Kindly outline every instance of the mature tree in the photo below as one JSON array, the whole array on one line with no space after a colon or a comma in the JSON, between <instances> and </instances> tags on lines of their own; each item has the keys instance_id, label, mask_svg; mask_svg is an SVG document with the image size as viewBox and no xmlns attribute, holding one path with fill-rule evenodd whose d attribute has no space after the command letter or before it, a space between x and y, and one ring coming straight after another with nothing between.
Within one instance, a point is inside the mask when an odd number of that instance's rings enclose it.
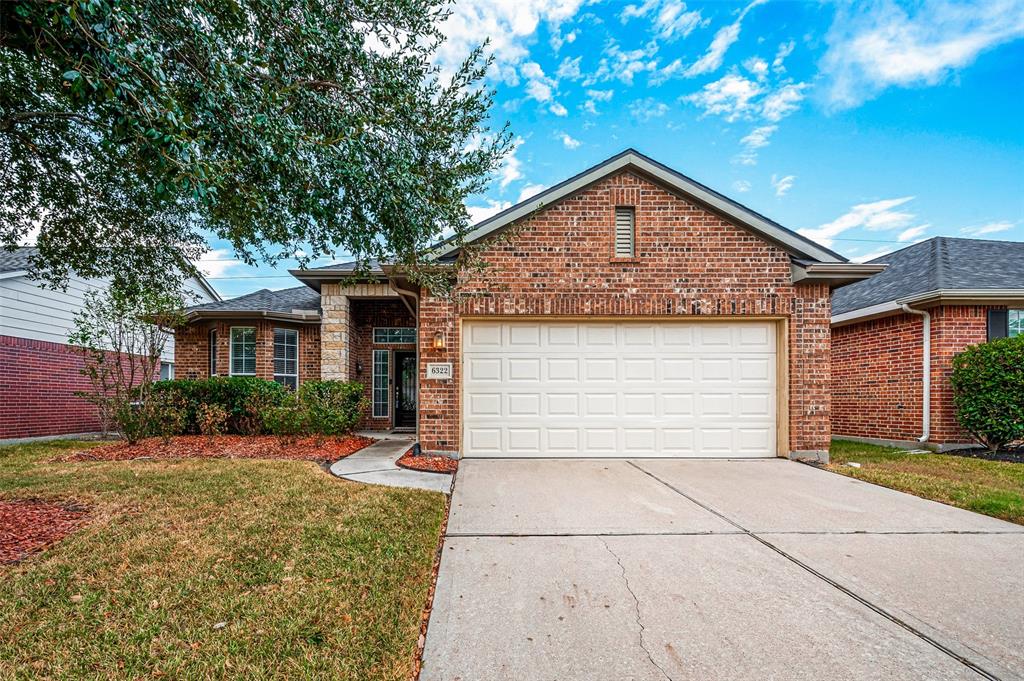
<instances>
[{"instance_id":1,"label":"mature tree","mask_svg":"<svg viewBox=\"0 0 1024 681\"><path fill-rule=\"evenodd\" d=\"M310 256L345 251L362 259L375 258L416 265L426 247L444 234L463 235L468 223L463 198L482 189L512 142L508 132L487 127L492 93L480 85L489 63L478 47L454 74L443 75L432 60L443 39L438 27L448 13L446 0L25 0L0 3L0 245L11 247L31 231L38 231L39 258L35 264L58 285L72 269L84 276L116 276L137 282L183 267L203 249L205 232L228 240L247 263L289 256L301 247Z\"/></svg>"}]
</instances>

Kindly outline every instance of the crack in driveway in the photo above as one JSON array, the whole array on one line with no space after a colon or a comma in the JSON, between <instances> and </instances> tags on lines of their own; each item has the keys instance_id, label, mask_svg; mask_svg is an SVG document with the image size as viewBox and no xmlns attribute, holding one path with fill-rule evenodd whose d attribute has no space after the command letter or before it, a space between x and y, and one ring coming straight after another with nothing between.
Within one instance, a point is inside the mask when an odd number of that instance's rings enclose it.
<instances>
[{"instance_id":1,"label":"crack in driveway","mask_svg":"<svg viewBox=\"0 0 1024 681\"><path fill-rule=\"evenodd\" d=\"M650 663L662 673L668 681L673 681L672 677L668 674L666 670L654 660L650 650L646 646L644 639L645 626L641 617L639 601L629 582L625 567L616 553L611 549L606 540L602 537L598 537L606 549L616 561L620 569L625 587L632 597L635 605L635 614L636 622L639 628L639 644L641 648L647 656Z\"/></svg>"}]
</instances>

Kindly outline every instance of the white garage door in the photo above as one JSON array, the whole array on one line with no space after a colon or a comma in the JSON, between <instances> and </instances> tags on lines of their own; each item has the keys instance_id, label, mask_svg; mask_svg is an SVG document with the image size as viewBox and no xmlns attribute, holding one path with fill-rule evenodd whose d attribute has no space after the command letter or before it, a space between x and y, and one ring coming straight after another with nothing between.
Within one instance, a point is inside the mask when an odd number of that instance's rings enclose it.
<instances>
[{"instance_id":1,"label":"white garage door","mask_svg":"<svg viewBox=\"0 0 1024 681\"><path fill-rule=\"evenodd\" d=\"M471 457L770 457L776 454L776 335L772 322L606 322L466 321L463 333L463 455Z\"/></svg>"}]
</instances>

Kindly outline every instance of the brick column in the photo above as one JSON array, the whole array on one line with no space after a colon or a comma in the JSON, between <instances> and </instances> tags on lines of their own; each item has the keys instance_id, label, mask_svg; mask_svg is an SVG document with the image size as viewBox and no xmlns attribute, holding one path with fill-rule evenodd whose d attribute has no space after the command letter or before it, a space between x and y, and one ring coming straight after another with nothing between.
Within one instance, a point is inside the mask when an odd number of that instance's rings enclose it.
<instances>
[{"instance_id":1,"label":"brick column","mask_svg":"<svg viewBox=\"0 0 1024 681\"><path fill-rule=\"evenodd\" d=\"M326 380L348 380L349 374L350 316L350 301L348 296L342 293L341 285L336 283L322 284L321 295L322 318L321 325L321 379Z\"/></svg>"},{"instance_id":2,"label":"brick column","mask_svg":"<svg viewBox=\"0 0 1024 681\"><path fill-rule=\"evenodd\" d=\"M455 306L450 300L434 296L425 290L421 296L419 311L419 403L418 436L422 448L429 452L457 456L460 450L459 386L461 381L459 324ZM453 378L448 380L425 379L426 364L431 362L451 362L453 366ZM446 347L442 349L434 348L434 336L439 331L445 334Z\"/></svg>"},{"instance_id":3,"label":"brick column","mask_svg":"<svg viewBox=\"0 0 1024 681\"><path fill-rule=\"evenodd\" d=\"M814 459L828 461L831 434L831 375L830 354L831 338L830 325L831 309L828 285L795 285L789 328L789 400L790 434L789 453L791 457Z\"/></svg>"}]
</instances>

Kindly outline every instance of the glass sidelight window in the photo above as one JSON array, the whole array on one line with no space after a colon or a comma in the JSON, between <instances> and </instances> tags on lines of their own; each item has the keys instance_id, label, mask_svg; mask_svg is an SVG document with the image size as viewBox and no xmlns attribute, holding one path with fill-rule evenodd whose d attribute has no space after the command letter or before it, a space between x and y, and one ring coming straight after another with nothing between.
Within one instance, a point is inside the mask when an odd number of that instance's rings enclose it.
<instances>
[{"instance_id":1,"label":"glass sidelight window","mask_svg":"<svg viewBox=\"0 0 1024 681\"><path fill-rule=\"evenodd\" d=\"M372 396L372 409L373 417L387 417L389 413L389 400L390 350L373 350Z\"/></svg>"}]
</instances>

